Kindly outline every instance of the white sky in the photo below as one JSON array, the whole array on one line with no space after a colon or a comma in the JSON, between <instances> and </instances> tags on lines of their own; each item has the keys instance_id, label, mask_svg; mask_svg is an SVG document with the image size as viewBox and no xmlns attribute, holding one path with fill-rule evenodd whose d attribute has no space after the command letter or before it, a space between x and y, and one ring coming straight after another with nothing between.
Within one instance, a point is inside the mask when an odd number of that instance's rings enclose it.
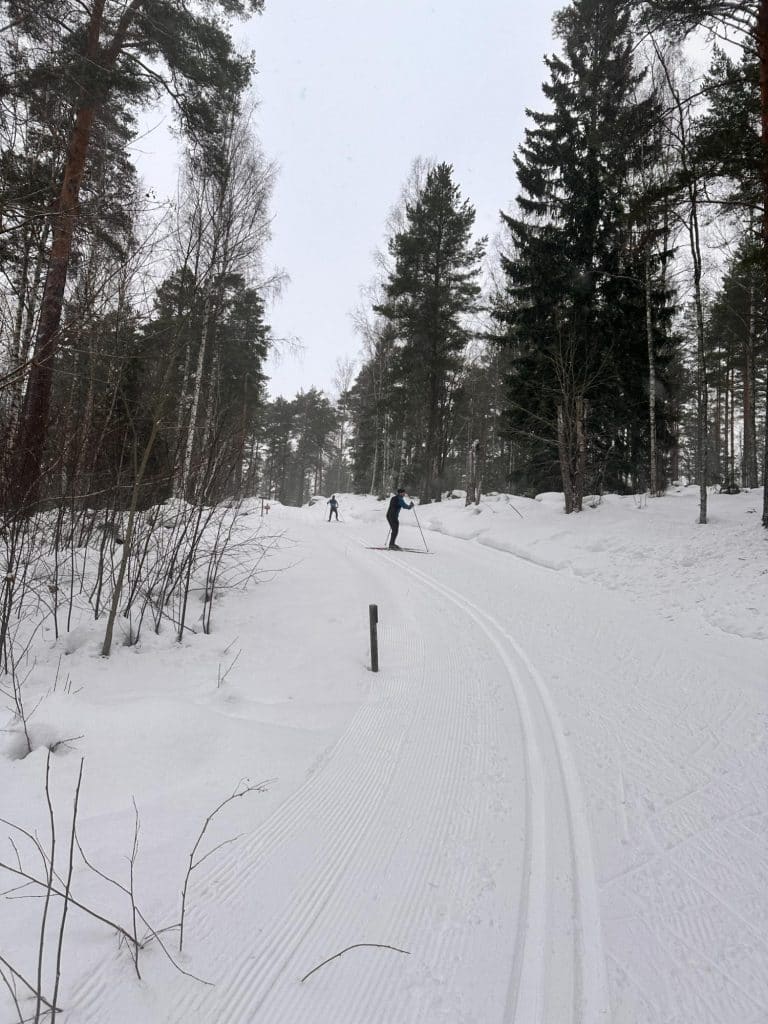
<instances>
[{"instance_id":1,"label":"white sky","mask_svg":"<svg viewBox=\"0 0 768 1024\"><path fill-rule=\"evenodd\" d=\"M562 0L343 0L267 0L265 14L235 29L236 37L257 54L257 130L266 154L281 168L273 201L273 237L266 263L283 268L292 279L269 314L276 336L298 337L304 347L303 355L270 362L271 394L290 396L313 385L332 392L337 358L359 356L360 345L349 314L359 302L359 291L374 275L373 251L384 244L385 222L417 155L452 163L463 194L477 207L477 234L495 235L500 211L517 193L512 158L526 125L525 108L542 109L541 83L547 76L541 56L553 50L550 19ZM162 131L142 140L141 172L159 191L168 191L176 180L171 160L157 159Z\"/></svg>"}]
</instances>

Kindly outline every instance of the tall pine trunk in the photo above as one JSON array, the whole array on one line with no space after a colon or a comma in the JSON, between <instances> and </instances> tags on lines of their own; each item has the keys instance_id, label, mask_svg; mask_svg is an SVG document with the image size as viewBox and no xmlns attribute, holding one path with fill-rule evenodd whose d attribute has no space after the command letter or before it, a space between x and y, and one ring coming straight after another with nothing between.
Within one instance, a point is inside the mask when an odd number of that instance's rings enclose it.
<instances>
[{"instance_id":1,"label":"tall pine trunk","mask_svg":"<svg viewBox=\"0 0 768 1024\"><path fill-rule=\"evenodd\" d=\"M91 92L86 92L76 113L68 147L60 191L53 210L51 247L34 349L34 355L22 411L17 444L13 485L13 498L16 503L35 502L40 488L44 451L48 430L53 378L53 364L58 345L60 327L74 235L79 215L79 198L99 99ZM86 35L85 56L95 64L99 63L100 38L105 0L94 0Z\"/></svg>"}]
</instances>

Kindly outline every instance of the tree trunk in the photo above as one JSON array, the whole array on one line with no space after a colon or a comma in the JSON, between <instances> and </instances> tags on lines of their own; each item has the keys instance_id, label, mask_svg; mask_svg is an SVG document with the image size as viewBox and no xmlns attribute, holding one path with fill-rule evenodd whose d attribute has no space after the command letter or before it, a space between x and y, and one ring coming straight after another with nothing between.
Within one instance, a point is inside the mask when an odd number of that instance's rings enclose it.
<instances>
[{"instance_id":1,"label":"tree trunk","mask_svg":"<svg viewBox=\"0 0 768 1024\"><path fill-rule=\"evenodd\" d=\"M179 496L184 500L187 496L195 438L200 398L202 388L203 374L210 333L212 329L212 287L209 283L207 290L205 304L202 333L195 373L194 384L185 446L185 450L179 492Z\"/></svg>"},{"instance_id":2,"label":"tree trunk","mask_svg":"<svg viewBox=\"0 0 768 1024\"><path fill-rule=\"evenodd\" d=\"M646 327L649 367L649 468L650 472L649 481L651 496L655 497L659 494L658 475L656 405L656 375L654 338L653 327L650 253L648 250L645 261L645 283Z\"/></svg>"},{"instance_id":3,"label":"tree trunk","mask_svg":"<svg viewBox=\"0 0 768 1024\"><path fill-rule=\"evenodd\" d=\"M743 409L744 429L742 463L742 487L753 488L758 486L755 409L756 383L755 351L756 347L755 306L754 285L750 282L749 292L748 337L744 352L743 383Z\"/></svg>"},{"instance_id":4,"label":"tree trunk","mask_svg":"<svg viewBox=\"0 0 768 1024\"><path fill-rule=\"evenodd\" d=\"M698 224L694 205L691 218L691 239L694 252L694 296L697 330L697 366L696 375L697 397L697 437L696 470L699 486L700 499L699 510L699 524L707 524L707 475L708 453L708 403L705 352L705 335L701 289L701 276L700 253L698 246Z\"/></svg>"},{"instance_id":5,"label":"tree trunk","mask_svg":"<svg viewBox=\"0 0 768 1024\"><path fill-rule=\"evenodd\" d=\"M371 479L370 494L377 494L376 485L376 480L378 468L379 447L380 443L378 421L378 412L374 424L374 447L371 471Z\"/></svg>"},{"instance_id":6,"label":"tree trunk","mask_svg":"<svg viewBox=\"0 0 768 1024\"><path fill-rule=\"evenodd\" d=\"M699 508L699 524L707 524L707 482L709 433L708 424L708 388L705 352L705 332L702 291L701 287L702 267L698 213L698 181L692 176L689 181L690 218L688 223L689 239L693 265L694 304L696 319L697 347L696 382L697 392L697 437L696 470L698 480L700 497ZM683 168L687 172L687 141L684 137L681 152ZM680 114L682 127L683 114L681 109ZM678 107L680 102L676 94Z\"/></svg>"},{"instance_id":7,"label":"tree trunk","mask_svg":"<svg viewBox=\"0 0 768 1024\"><path fill-rule=\"evenodd\" d=\"M587 404L582 397L578 397L575 404L576 460L574 479L574 511L583 511L583 501L586 478L586 457L587 453L586 434L586 418Z\"/></svg>"},{"instance_id":8,"label":"tree trunk","mask_svg":"<svg viewBox=\"0 0 768 1024\"><path fill-rule=\"evenodd\" d=\"M53 377L53 362L56 352L74 234L79 215L79 195L87 159L99 99L91 93L85 95L76 113L63 172L62 183L52 216L52 241L34 349L34 355L22 412L17 445L15 477L13 484L15 503L34 502L39 492L45 444L47 438ZM99 63L99 45L105 0L94 0L86 36L85 56L92 62Z\"/></svg>"},{"instance_id":9,"label":"tree trunk","mask_svg":"<svg viewBox=\"0 0 768 1024\"><path fill-rule=\"evenodd\" d=\"M735 471L735 394L736 390L735 385L735 370L731 366L730 373L730 428L729 426L730 436L729 440L730 446L729 483L732 487L736 484Z\"/></svg>"},{"instance_id":10,"label":"tree trunk","mask_svg":"<svg viewBox=\"0 0 768 1024\"><path fill-rule=\"evenodd\" d=\"M557 409L557 428L558 450L564 494L565 513L570 514L573 510L573 498L571 477L568 453L569 449L567 434L566 418L563 406L559 405Z\"/></svg>"},{"instance_id":11,"label":"tree trunk","mask_svg":"<svg viewBox=\"0 0 768 1024\"><path fill-rule=\"evenodd\" d=\"M467 470L467 484L465 501L465 505L474 504L479 504L480 498L479 467L480 439L475 439L469 447L468 453Z\"/></svg>"},{"instance_id":12,"label":"tree trunk","mask_svg":"<svg viewBox=\"0 0 768 1024\"><path fill-rule=\"evenodd\" d=\"M755 34L759 61L759 84L760 88L762 161L761 160L762 206L762 266L764 286L764 296L768 301L768 0L760 0L757 17ZM762 526L768 529L768 436L764 448L763 485L764 490L763 501ZM768 415L766 421L766 436L768 433ZM766 391L768 401L768 378L767 376Z\"/></svg>"}]
</instances>

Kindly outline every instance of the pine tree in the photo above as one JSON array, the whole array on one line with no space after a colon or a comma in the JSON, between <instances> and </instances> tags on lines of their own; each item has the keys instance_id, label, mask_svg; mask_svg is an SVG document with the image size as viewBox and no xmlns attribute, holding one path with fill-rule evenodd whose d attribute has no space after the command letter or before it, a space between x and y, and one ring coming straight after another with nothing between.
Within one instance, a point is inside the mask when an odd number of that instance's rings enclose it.
<instances>
[{"instance_id":1,"label":"pine tree","mask_svg":"<svg viewBox=\"0 0 768 1024\"><path fill-rule=\"evenodd\" d=\"M454 182L452 166L442 163L430 169L415 199L405 203L405 225L390 240L389 251L395 263L385 285L386 299L376 310L393 325L399 340L394 371L404 393L408 417L409 445L419 449L414 470L422 503L440 496L445 457L444 435L451 402L452 378L461 365L461 359L471 334L467 318L477 307L480 290L477 280L486 242L470 240L476 212Z\"/></svg>"},{"instance_id":2,"label":"pine tree","mask_svg":"<svg viewBox=\"0 0 768 1024\"><path fill-rule=\"evenodd\" d=\"M720 201L728 209L742 216L748 221L758 221L761 202L761 161L759 75L758 63L753 53L745 52L738 63L716 47L703 87L708 99L707 111L695 123L694 152L696 163L703 177L724 183L727 191Z\"/></svg>"},{"instance_id":3,"label":"pine tree","mask_svg":"<svg viewBox=\"0 0 768 1024\"><path fill-rule=\"evenodd\" d=\"M41 4L36 0L5 0L3 6L11 24L19 24L31 47L42 55L28 71L30 80L55 73L60 81L73 84L64 92L66 133L50 211L50 247L46 255L45 280L34 345L34 355L25 397L12 482L14 500L18 503L37 497L49 422L53 371L76 231L81 219L80 200L84 179L93 160L94 141L105 110L135 109L167 89L174 96L183 128L201 138L216 131L218 114L223 98L237 96L246 86L251 70L250 59L237 55L221 16L240 15L260 10L264 0L207 0L194 6L180 0L128 0L120 4L105 0L64 0L56 4ZM44 48L53 34L58 48L52 52Z\"/></svg>"}]
</instances>

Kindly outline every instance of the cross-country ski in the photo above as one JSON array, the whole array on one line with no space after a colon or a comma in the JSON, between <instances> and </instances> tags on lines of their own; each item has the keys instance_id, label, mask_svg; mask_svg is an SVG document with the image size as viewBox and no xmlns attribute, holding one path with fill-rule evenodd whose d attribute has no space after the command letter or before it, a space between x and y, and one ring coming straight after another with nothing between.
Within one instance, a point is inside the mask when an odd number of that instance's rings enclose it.
<instances>
[{"instance_id":1,"label":"cross-country ski","mask_svg":"<svg viewBox=\"0 0 768 1024\"><path fill-rule=\"evenodd\" d=\"M400 551L408 553L425 554L432 554L435 553L421 548L406 547L387 545L376 546L374 545L367 545L368 550L395 551Z\"/></svg>"}]
</instances>

